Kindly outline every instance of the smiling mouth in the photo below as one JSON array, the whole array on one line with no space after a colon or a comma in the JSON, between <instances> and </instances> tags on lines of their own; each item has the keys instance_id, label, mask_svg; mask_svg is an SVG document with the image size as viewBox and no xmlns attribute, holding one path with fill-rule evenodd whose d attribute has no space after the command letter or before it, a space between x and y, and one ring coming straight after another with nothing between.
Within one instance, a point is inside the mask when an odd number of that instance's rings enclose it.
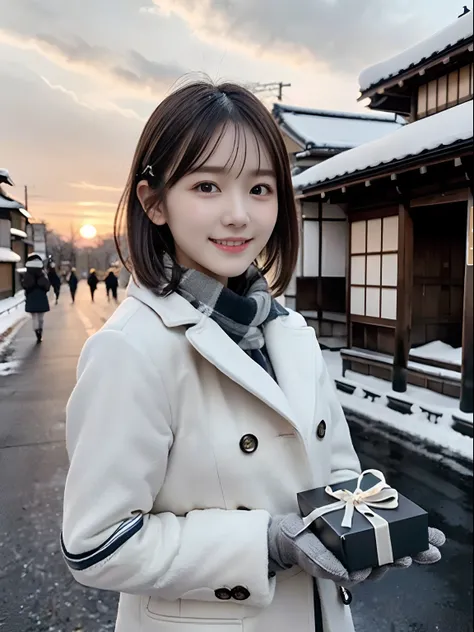
<instances>
[{"instance_id":1,"label":"smiling mouth","mask_svg":"<svg viewBox=\"0 0 474 632\"><path fill-rule=\"evenodd\" d=\"M248 246L253 239L218 240L209 238L210 241L218 248L223 251L231 253L239 253L244 251Z\"/></svg>"},{"instance_id":2,"label":"smiling mouth","mask_svg":"<svg viewBox=\"0 0 474 632\"><path fill-rule=\"evenodd\" d=\"M252 240L250 239L243 239L225 240L221 240L209 238L211 239L209 240L216 244L226 246L234 247L243 245L250 242Z\"/></svg>"}]
</instances>

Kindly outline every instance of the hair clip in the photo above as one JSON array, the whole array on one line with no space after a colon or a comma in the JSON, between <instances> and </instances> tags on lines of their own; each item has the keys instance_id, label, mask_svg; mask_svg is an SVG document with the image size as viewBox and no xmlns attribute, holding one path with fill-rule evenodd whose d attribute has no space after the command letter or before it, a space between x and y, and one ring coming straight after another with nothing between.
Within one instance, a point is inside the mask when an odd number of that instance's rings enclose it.
<instances>
[{"instance_id":1,"label":"hair clip","mask_svg":"<svg viewBox=\"0 0 474 632\"><path fill-rule=\"evenodd\" d=\"M154 174L152 165L147 165L141 174L146 176L148 175L151 177L155 177L155 174Z\"/></svg>"}]
</instances>

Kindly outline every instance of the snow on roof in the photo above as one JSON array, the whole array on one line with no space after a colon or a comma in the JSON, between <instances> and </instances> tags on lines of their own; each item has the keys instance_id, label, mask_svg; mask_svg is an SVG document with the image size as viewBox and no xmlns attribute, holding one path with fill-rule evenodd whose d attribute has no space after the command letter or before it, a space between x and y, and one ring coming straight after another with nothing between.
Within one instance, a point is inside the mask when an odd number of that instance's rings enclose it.
<instances>
[{"instance_id":1,"label":"snow on roof","mask_svg":"<svg viewBox=\"0 0 474 632\"><path fill-rule=\"evenodd\" d=\"M363 70L359 77L360 91L364 92L373 86L383 81L397 76L403 72L420 63L473 37L473 24L472 13L468 13L430 37L403 51L397 55Z\"/></svg>"},{"instance_id":2,"label":"snow on roof","mask_svg":"<svg viewBox=\"0 0 474 632\"><path fill-rule=\"evenodd\" d=\"M286 105L275 104L273 108L273 114L283 130L297 142L307 149L313 148L336 149L345 150L384 136L405 123L402 119L396 119L395 115L376 116L371 115L312 109Z\"/></svg>"},{"instance_id":3,"label":"snow on roof","mask_svg":"<svg viewBox=\"0 0 474 632\"><path fill-rule=\"evenodd\" d=\"M13 182L11 178L8 170L3 168L0 168L0 183L5 183L10 185L13 186Z\"/></svg>"},{"instance_id":4,"label":"snow on roof","mask_svg":"<svg viewBox=\"0 0 474 632\"><path fill-rule=\"evenodd\" d=\"M310 168L293 178L293 184L296 189L305 189L333 179L397 161L445 146L452 145L458 141L467 140L473 137L473 100L402 127L391 134L342 153Z\"/></svg>"},{"instance_id":5,"label":"snow on roof","mask_svg":"<svg viewBox=\"0 0 474 632\"><path fill-rule=\"evenodd\" d=\"M21 257L10 249L5 247L0 247L0 263L16 263L21 261Z\"/></svg>"},{"instance_id":6,"label":"snow on roof","mask_svg":"<svg viewBox=\"0 0 474 632\"><path fill-rule=\"evenodd\" d=\"M28 219L32 217L30 214L24 207L21 203L5 195L0 191L0 209L5 209L18 210L22 214Z\"/></svg>"}]
</instances>

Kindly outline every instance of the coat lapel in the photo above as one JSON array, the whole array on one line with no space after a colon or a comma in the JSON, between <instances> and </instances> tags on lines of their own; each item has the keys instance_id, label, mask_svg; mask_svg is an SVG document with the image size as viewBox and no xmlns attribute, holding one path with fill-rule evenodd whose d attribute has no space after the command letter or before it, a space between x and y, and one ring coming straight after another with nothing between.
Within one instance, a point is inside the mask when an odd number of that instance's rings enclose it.
<instances>
[{"instance_id":1,"label":"coat lapel","mask_svg":"<svg viewBox=\"0 0 474 632\"><path fill-rule=\"evenodd\" d=\"M313 328L290 324L291 317L279 317L265 325L265 337L267 349L277 378L277 382L227 335L214 320L199 312L180 296L175 294L165 298L155 296L152 292L138 286L132 281L129 287L128 294L146 304L160 316L167 327L189 325L186 331L186 337L195 350L219 370L278 413L292 425L307 445L314 412L316 377L316 354L315 334Z\"/></svg>"},{"instance_id":2,"label":"coat lapel","mask_svg":"<svg viewBox=\"0 0 474 632\"><path fill-rule=\"evenodd\" d=\"M240 385L282 416L293 426L306 444L314 410L315 371L314 332L311 328L290 328L283 325L280 317L269 323L264 330L268 352L277 378L278 383L246 353L210 318L205 318L197 325L188 329L186 335L193 347L204 357L232 380Z\"/></svg>"}]
</instances>

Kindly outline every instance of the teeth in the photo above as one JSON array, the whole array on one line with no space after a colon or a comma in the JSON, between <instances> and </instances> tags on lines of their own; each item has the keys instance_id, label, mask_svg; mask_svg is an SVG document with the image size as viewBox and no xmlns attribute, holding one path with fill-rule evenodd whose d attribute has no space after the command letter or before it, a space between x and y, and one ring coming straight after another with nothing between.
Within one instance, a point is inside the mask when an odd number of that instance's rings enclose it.
<instances>
[{"instance_id":1,"label":"teeth","mask_svg":"<svg viewBox=\"0 0 474 632\"><path fill-rule=\"evenodd\" d=\"M227 246L239 246L247 242L243 241L228 241L216 240L212 240L216 243Z\"/></svg>"}]
</instances>

